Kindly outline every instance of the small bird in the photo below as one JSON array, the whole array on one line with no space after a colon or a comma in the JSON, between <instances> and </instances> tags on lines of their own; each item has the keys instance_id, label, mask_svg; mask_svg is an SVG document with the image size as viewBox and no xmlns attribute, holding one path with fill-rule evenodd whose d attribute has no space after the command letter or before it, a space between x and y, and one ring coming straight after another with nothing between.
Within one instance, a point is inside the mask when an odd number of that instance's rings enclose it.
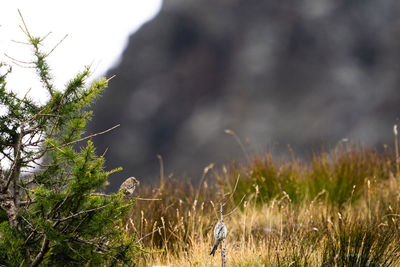
<instances>
[{"instance_id":1,"label":"small bird","mask_svg":"<svg viewBox=\"0 0 400 267\"><path fill-rule=\"evenodd\" d=\"M120 191L124 193L127 196L132 196L136 188L137 185L138 187L140 183L135 177L131 177L129 178L128 178L122 183L120 187Z\"/></svg>"},{"instance_id":2,"label":"small bird","mask_svg":"<svg viewBox=\"0 0 400 267\"><path fill-rule=\"evenodd\" d=\"M214 245L210 255L214 256L216 250L217 250L219 243L225 239L227 235L227 229L222 219L216 224L216 225L214 229Z\"/></svg>"}]
</instances>

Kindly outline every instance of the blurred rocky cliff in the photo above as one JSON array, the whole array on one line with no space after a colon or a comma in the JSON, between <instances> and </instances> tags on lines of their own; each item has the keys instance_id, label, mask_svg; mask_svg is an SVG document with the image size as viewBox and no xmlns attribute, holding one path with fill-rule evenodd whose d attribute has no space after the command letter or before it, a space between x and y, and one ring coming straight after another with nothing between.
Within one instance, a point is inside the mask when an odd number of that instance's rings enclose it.
<instances>
[{"instance_id":1,"label":"blurred rocky cliff","mask_svg":"<svg viewBox=\"0 0 400 267\"><path fill-rule=\"evenodd\" d=\"M400 0L311 0L289 1L261 0L165 0L163 8L157 17L131 36L127 47L119 64L108 72L107 76L116 75L105 94L95 105L95 115L88 132L101 131L121 122L121 127L110 133L94 138L100 154L107 147L107 168L122 166L124 171L112 177L110 189L117 189L123 178L135 176L145 181L155 181L159 172L157 153L163 156L166 173L187 174L195 178L200 176L203 168L210 162L220 163L245 157L231 136L224 134L224 129L233 129L241 138L250 140L252 147L262 151L276 142L281 149L286 149L286 144L291 144L297 155L318 147L323 143L335 144L343 138L364 144L379 145L383 143L392 144L392 128L400 112Z\"/></svg>"}]
</instances>

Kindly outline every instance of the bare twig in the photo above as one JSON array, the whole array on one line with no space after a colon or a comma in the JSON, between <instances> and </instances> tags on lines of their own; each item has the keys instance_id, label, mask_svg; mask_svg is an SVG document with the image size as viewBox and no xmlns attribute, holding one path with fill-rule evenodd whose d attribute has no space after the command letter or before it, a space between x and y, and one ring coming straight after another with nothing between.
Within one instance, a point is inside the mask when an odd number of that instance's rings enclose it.
<instances>
[{"instance_id":1,"label":"bare twig","mask_svg":"<svg viewBox=\"0 0 400 267\"><path fill-rule=\"evenodd\" d=\"M101 157L105 157L105 156L108 151L108 147L107 147L101 156Z\"/></svg>"},{"instance_id":2,"label":"bare twig","mask_svg":"<svg viewBox=\"0 0 400 267\"><path fill-rule=\"evenodd\" d=\"M215 206L214 202L211 200L209 201L213 209L215 218L219 219L218 218L218 213Z\"/></svg>"},{"instance_id":3,"label":"bare twig","mask_svg":"<svg viewBox=\"0 0 400 267\"><path fill-rule=\"evenodd\" d=\"M245 156L248 163L250 164L250 158L248 153L246 149L240 139L235 132L229 129L226 129L225 132L227 134L232 135L241 148L243 153L244 153Z\"/></svg>"},{"instance_id":4,"label":"bare twig","mask_svg":"<svg viewBox=\"0 0 400 267\"><path fill-rule=\"evenodd\" d=\"M15 40L11 40L11 42L18 44L27 45L32 45L29 43Z\"/></svg>"},{"instance_id":5,"label":"bare twig","mask_svg":"<svg viewBox=\"0 0 400 267\"><path fill-rule=\"evenodd\" d=\"M395 139L394 141L395 149L395 154L396 160L395 158L396 164L396 175L398 179L400 176L400 160L399 151L398 134L398 127L396 123L393 128L394 135Z\"/></svg>"},{"instance_id":6,"label":"bare twig","mask_svg":"<svg viewBox=\"0 0 400 267\"><path fill-rule=\"evenodd\" d=\"M47 53L45 57L47 57L61 44L68 36L68 34L66 34L51 50ZM46 35L43 39L47 37Z\"/></svg>"},{"instance_id":7,"label":"bare twig","mask_svg":"<svg viewBox=\"0 0 400 267\"><path fill-rule=\"evenodd\" d=\"M92 134L83 138L81 138L77 140L66 143L57 147L58 148L59 148L74 144L75 143L83 141L99 135L104 134L115 129L116 128L120 126L120 124L118 124L104 131L98 133Z\"/></svg>"},{"instance_id":8,"label":"bare twig","mask_svg":"<svg viewBox=\"0 0 400 267\"><path fill-rule=\"evenodd\" d=\"M5 53L4 55L8 58L13 61L13 63L25 64L27 65L34 64L34 62L32 61L23 61L15 58ZM25 67L27 66L20 65L20 66Z\"/></svg>"},{"instance_id":9,"label":"bare twig","mask_svg":"<svg viewBox=\"0 0 400 267\"><path fill-rule=\"evenodd\" d=\"M67 217L55 220L57 221L55 222L63 222L68 220L79 216L83 214L89 213L97 210L103 209L111 204L111 203L104 205L100 207L95 208L87 210L81 211L77 213Z\"/></svg>"},{"instance_id":10,"label":"bare twig","mask_svg":"<svg viewBox=\"0 0 400 267\"><path fill-rule=\"evenodd\" d=\"M94 196L107 197L111 197L111 195L100 193L91 193L90 196Z\"/></svg>"},{"instance_id":11,"label":"bare twig","mask_svg":"<svg viewBox=\"0 0 400 267\"><path fill-rule=\"evenodd\" d=\"M30 266L32 267L37 266L40 264L44 256L48 249L49 243L49 238L48 240L46 236L44 236L44 239L43 239L41 248L39 252Z\"/></svg>"},{"instance_id":12,"label":"bare twig","mask_svg":"<svg viewBox=\"0 0 400 267\"><path fill-rule=\"evenodd\" d=\"M238 204L239 205L236 205L234 209L228 213L224 215L226 217L230 215L236 211L236 210L240 205L243 201L246 195L244 195L241 200Z\"/></svg>"},{"instance_id":13,"label":"bare twig","mask_svg":"<svg viewBox=\"0 0 400 267\"><path fill-rule=\"evenodd\" d=\"M18 8L18 12L22 22L24 26L24 28L23 28L20 26L19 25L20 28L28 37L30 39L32 38L30 33L29 32L29 31L22 15L21 11Z\"/></svg>"},{"instance_id":14,"label":"bare twig","mask_svg":"<svg viewBox=\"0 0 400 267\"><path fill-rule=\"evenodd\" d=\"M226 204L229 199L232 199L235 192L237 188L238 183L240 178L240 174L238 174L238 176L236 180L235 185L231 193L227 193L223 196L225 197L225 196L229 195L229 198L225 201L223 205L227 205Z\"/></svg>"},{"instance_id":15,"label":"bare twig","mask_svg":"<svg viewBox=\"0 0 400 267\"><path fill-rule=\"evenodd\" d=\"M52 209L46 214L46 218L48 218L49 217L51 213L57 213L57 212L65 203L68 198L69 198L70 194L69 191L68 193L63 200Z\"/></svg>"},{"instance_id":16,"label":"bare twig","mask_svg":"<svg viewBox=\"0 0 400 267\"><path fill-rule=\"evenodd\" d=\"M149 198L145 198L135 197L132 199L147 201L159 201L163 199L158 199L154 198L156 199Z\"/></svg>"},{"instance_id":17,"label":"bare twig","mask_svg":"<svg viewBox=\"0 0 400 267\"><path fill-rule=\"evenodd\" d=\"M198 189L196 193L195 200L198 200L199 195L204 181L207 174L212 168L213 170L214 164L215 163L212 163L210 164L206 167L204 168L202 176L200 182Z\"/></svg>"},{"instance_id":18,"label":"bare twig","mask_svg":"<svg viewBox=\"0 0 400 267\"><path fill-rule=\"evenodd\" d=\"M164 188L164 182L165 184L164 177L164 169L162 156L158 154L157 157L159 161L160 167L160 190L163 190Z\"/></svg>"},{"instance_id":19,"label":"bare twig","mask_svg":"<svg viewBox=\"0 0 400 267\"><path fill-rule=\"evenodd\" d=\"M106 81L107 83L112 80L112 79L116 77L116 75L112 75L110 78L106 79Z\"/></svg>"},{"instance_id":20,"label":"bare twig","mask_svg":"<svg viewBox=\"0 0 400 267\"><path fill-rule=\"evenodd\" d=\"M145 235L135 242L137 244L138 244L145 238L164 228L164 226L161 226L159 227L155 230Z\"/></svg>"}]
</instances>

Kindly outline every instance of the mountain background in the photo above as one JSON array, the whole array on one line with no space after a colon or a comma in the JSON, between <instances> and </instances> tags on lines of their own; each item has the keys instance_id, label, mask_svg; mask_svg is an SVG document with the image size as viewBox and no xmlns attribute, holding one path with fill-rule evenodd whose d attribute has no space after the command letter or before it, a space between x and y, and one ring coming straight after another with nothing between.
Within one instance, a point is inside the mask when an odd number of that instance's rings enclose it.
<instances>
[{"instance_id":1,"label":"mountain background","mask_svg":"<svg viewBox=\"0 0 400 267\"><path fill-rule=\"evenodd\" d=\"M400 114L400 2L396 0L310 0L288 1L260 0L165 0L159 14L130 37L129 42L119 63L106 76L116 75L101 99L94 106L94 117L88 128L88 132L99 132L120 123L120 127L109 133L96 137L94 141L100 153L107 148L107 169L122 166L124 170L110 178L109 190L116 190L124 179L133 175L143 182L152 183L158 180L159 166L157 153L163 156L166 174L173 173L197 179L205 166L212 162L219 164L244 159L244 155L233 137L224 133L225 128L233 130L243 141L248 140L248 147L262 153L270 149L278 154L287 152L287 144L291 145L296 155L307 156L314 150L320 150L322 143L331 148L346 137L351 143L380 147L384 144L393 144L392 128Z\"/></svg>"}]
</instances>

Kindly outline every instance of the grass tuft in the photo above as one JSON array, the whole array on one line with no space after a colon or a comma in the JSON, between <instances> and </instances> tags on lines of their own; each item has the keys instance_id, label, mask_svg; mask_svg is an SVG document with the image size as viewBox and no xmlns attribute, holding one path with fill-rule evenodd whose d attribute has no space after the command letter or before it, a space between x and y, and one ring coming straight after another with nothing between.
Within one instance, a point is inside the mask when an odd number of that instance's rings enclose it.
<instances>
[{"instance_id":1,"label":"grass tuft","mask_svg":"<svg viewBox=\"0 0 400 267\"><path fill-rule=\"evenodd\" d=\"M204 180L204 173L200 185L196 186L187 180L163 177L159 188L147 186L138 189L140 196L144 198L161 199L156 201L138 201L126 222L125 228L139 238L145 236L141 242L143 249L147 252L140 259L139 266L154 265L181 266L220 266L221 262L218 252L215 257L208 256L213 243L212 236L213 227L218 220L219 203L226 200L225 213L239 206L233 213L223 219L229 231L226 243L227 266L400 266L400 246L400 181L396 173L396 157L388 150L381 153L371 149L353 148L341 148L329 153L315 154L311 162L303 162L293 157L289 160L275 159L270 155L256 156L246 164L232 164L229 168L223 167L221 171L215 170Z\"/></svg>"}]
</instances>

